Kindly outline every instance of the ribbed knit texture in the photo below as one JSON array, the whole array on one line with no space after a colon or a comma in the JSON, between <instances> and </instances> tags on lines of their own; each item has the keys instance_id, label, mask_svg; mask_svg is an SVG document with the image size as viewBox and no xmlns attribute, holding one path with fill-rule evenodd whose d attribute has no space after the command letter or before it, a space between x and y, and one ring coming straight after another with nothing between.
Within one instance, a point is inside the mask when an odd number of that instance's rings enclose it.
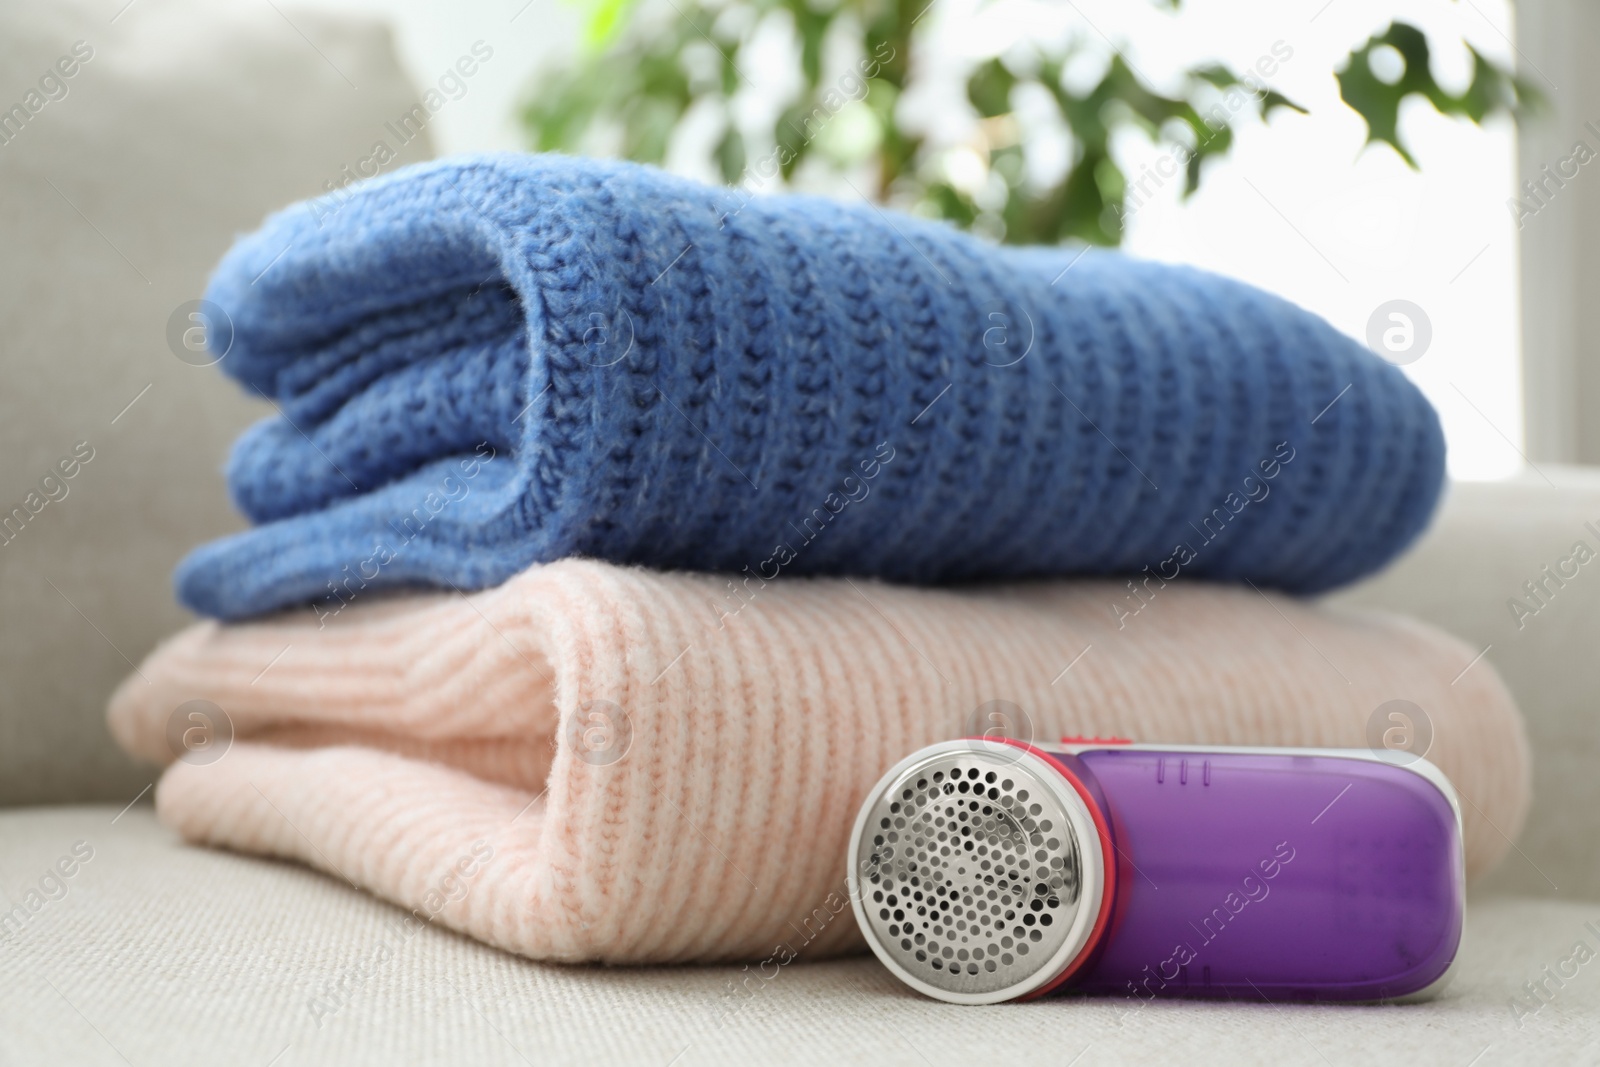
<instances>
[{"instance_id":1,"label":"ribbed knit texture","mask_svg":"<svg viewBox=\"0 0 1600 1067\"><path fill-rule=\"evenodd\" d=\"M109 712L114 735L134 755L168 761L167 720L188 699L211 699L231 717L238 739L214 764L173 763L156 790L159 816L192 841L299 859L430 917L454 866L492 848L488 862L471 863L470 891L437 909L437 921L506 949L541 959L629 962L768 958L782 942L816 955L860 947L844 898L846 836L865 793L889 765L920 746L969 732L974 710L992 700L1012 701L1029 715L1034 737L1106 733L1174 743L1366 746L1371 713L1390 698L1410 699L1426 711L1435 735L1430 755L1462 793L1468 872L1482 873L1507 850L1528 805L1529 773L1520 717L1492 669L1459 641L1400 618L1319 608L1241 588L1172 582L1119 626L1108 606L1130 594L1123 583L1095 580L952 591L912 590L859 579L799 579L755 587L747 607L729 615L725 580L571 560L531 569L497 589L472 595L431 594L349 607L320 626L309 611L246 624L202 623L162 645L116 693ZM623 715L631 741L612 762L592 758L622 731Z\"/></svg>"},{"instance_id":2,"label":"ribbed knit texture","mask_svg":"<svg viewBox=\"0 0 1600 1067\"><path fill-rule=\"evenodd\" d=\"M705 571L772 571L777 545L788 546L785 573L853 573L911 582L1156 568L1183 542L1194 551L1185 572L1315 592L1367 574L1394 556L1426 525L1443 478L1443 441L1434 411L1400 372L1314 316L1251 287L1193 270L1082 250L995 248L944 225L854 204L799 197L747 197L627 163L503 154L427 164L359 185L342 201L286 209L224 257L207 295L231 317L231 342L219 366L281 408L238 442L228 472L236 502L261 527L199 548L177 571L179 599L201 613L232 619L361 587L417 584L488 588L532 563L574 555ZM1267 482L1262 468L1288 453L1295 458Z\"/></svg>"}]
</instances>

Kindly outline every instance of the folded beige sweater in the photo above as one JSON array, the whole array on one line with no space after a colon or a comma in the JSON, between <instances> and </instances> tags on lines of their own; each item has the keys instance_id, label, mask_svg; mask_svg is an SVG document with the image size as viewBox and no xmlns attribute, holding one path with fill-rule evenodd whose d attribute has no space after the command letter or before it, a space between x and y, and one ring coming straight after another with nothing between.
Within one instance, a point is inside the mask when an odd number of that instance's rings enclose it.
<instances>
[{"instance_id":1,"label":"folded beige sweater","mask_svg":"<svg viewBox=\"0 0 1600 1067\"><path fill-rule=\"evenodd\" d=\"M1065 581L947 590L910 589L853 579L782 579L764 584L571 560L533 568L492 591L355 602L320 620L310 609L246 624L201 623L161 645L112 698L110 726L129 752L170 765L155 794L160 817L191 841L300 860L408 908L407 924L434 921L534 959L648 962L825 955L861 945L845 896L845 842L859 802L885 768L920 746L1003 723L1020 736L1111 735L1174 743L1366 746L1375 710L1394 698L1415 702L1432 723L1430 756L1462 792L1468 873L1482 873L1505 853L1528 807L1529 771L1521 720L1498 677L1462 643L1410 620L1317 607L1249 589L1182 582L1132 588L1119 580Z\"/></svg>"}]
</instances>

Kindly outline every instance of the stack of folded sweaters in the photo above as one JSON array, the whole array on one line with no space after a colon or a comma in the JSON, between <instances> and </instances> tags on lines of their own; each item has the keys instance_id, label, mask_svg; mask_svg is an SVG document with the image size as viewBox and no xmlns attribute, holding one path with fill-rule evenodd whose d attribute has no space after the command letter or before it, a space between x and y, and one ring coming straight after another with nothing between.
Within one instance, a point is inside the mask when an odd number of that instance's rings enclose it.
<instances>
[{"instance_id":1,"label":"stack of folded sweaters","mask_svg":"<svg viewBox=\"0 0 1600 1067\"><path fill-rule=\"evenodd\" d=\"M1188 269L1081 250L996 248L939 225L854 204L711 189L633 165L512 154L415 167L358 187L332 211L289 208L227 254L207 295L232 324L211 334L222 368L279 409L237 442L227 474L252 530L198 548L177 571L178 597L209 620L171 638L112 697L110 726L129 752L170 764L155 795L160 817L192 841L302 860L442 924L535 959L646 962L829 954L861 945L845 899L845 841L862 796L888 766L925 743L999 727L1022 739L1114 734L1152 742L1365 747L1386 703L1410 700L1432 724L1430 754L1463 794L1468 873L1482 873L1510 846L1528 802L1522 725L1503 685L1470 647L1410 620L1336 610L1294 599L1366 576L1394 557L1427 525L1444 477L1437 417L1401 373L1307 312L1243 285ZM195 700L220 708L232 747L197 759L184 740Z\"/></svg>"}]
</instances>

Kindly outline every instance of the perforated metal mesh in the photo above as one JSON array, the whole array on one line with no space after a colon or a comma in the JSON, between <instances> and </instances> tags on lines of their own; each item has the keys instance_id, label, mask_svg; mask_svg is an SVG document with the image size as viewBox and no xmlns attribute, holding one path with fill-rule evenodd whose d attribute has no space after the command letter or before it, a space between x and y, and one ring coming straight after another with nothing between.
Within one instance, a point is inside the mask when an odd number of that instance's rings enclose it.
<instances>
[{"instance_id":1,"label":"perforated metal mesh","mask_svg":"<svg viewBox=\"0 0 1600 1067\"><path fill-rule=\"evenodd\" d=\"M987 994L1021 985L1047 966L1069 937L1081 903L1082 863L1079 844L1056 788L1048 787L1031 767L979 743L970 748L939 753L909 767L872 800L855 848L862 916L869 939L908 973L936 989L959 994Z\"/></svg>"}]
</instances>

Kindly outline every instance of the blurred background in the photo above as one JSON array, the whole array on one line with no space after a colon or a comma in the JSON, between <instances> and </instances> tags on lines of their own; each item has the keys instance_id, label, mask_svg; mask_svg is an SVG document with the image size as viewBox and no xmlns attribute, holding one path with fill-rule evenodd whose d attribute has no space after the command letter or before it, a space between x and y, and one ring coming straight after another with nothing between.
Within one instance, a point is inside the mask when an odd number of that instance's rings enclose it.
<instances>
[{"instance_id":1,"label":"blurred background","mask_svg":"<svg viewBox=\"0 0 1600 1067\"><path fill-rule=\"evenodd\" d=\"M1007 241L1093 242L1237 276L1313 310L1405 368L1441 412L1456 479L1544 478L1544 465L1600 462L1600 372L1588 345L1598 314L1584 294L1600 276L1600 183L1588 165L1600 147L1600 81L1586 55L1600 16L1575 0L1274 0L474 0L444 5L415 0L74 0L43 6L0 0L0 320L3 324L0 511L19 516L0 541L0 803L130 798L151 780L112 749L101 720L106 694L184 616L170 601L170 567L193 544L243 526L228 504L219 464L240 428L271 410L204 365L193 304L226 245L273 209L312 196L333 211L347 183L445 153L539 149L626 156L763 196L786 189L884 202Z\"/></svg>"}]
</instances>

